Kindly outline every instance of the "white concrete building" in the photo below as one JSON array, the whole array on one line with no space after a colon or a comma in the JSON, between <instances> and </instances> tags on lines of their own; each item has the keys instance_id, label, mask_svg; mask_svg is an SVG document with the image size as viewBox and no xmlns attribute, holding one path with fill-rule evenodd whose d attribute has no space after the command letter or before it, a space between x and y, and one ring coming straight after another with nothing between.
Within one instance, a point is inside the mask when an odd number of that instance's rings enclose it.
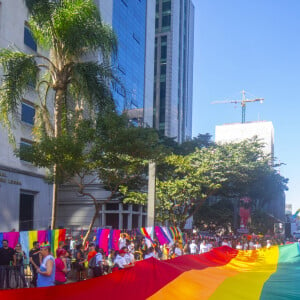
<instances>
[{"instance_id":1,"label":"white concrete building","mask_svg":"<svg viewBox=\"0 0 300 300\"><path fill-rule=\"evenodd\" d=\"M45 181L45 170L37 168L15 156L12 145L9 143L7 130L0 125L0 231L39 229L48 228L50 223L52 194L52 186ZM39 50L32 38L26 23L28 16L26 7L23 0L0 0L0 48L5 48L13 46L27 53L37 53ZM28 87L28 92L24 95L22 103L19 108L20 118L20 122L16 123L13 131L17 145L25 146L29 146L32 141L32 130L35 112L34 104L37 99L33 87Z\"/></svg>"},{"instance_id":2,"label":"white concrete building","mask_svg":"<svg viewBox=\"0 0 300 300\"><path fill-rule=\"evenodd\" d=\"M252 138L256 136L261 140L264 145L264 150L266 154L271 154L272 157L274 157L274 128L272 122L268 121L257 121L259 122L236 123L220 125L217 125L215 129L215 143L222 143L239 142L243 140Z\"/></svg>"}]
</instances>

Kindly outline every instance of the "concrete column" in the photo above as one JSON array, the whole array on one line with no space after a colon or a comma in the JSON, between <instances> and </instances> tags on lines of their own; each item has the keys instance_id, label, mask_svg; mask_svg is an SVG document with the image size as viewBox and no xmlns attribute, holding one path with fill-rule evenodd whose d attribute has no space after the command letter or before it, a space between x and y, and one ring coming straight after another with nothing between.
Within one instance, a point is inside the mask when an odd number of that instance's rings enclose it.
<instances>
[{"instance_id":1,"label":"concrete column","mask_svg":"<svg viewBox=\"0 0 300 300\"><path fill-rule=\"evenodd\" d=\"M140 206L139 209L138 226L138 227L142 227L142 217L143 213L142 210L142 206Z\"/></svg>"},{"instance_id":2,"label":"concrete column","mask_svg":"<svg viewBox=\"0 0 300 300\"><path fill-rule=\"evenodd\" d=\"M128 212L129 210L128 219L128 229L131 230L132 228L132 205L129 205L129 207Z\"/></svg>"},{"instance_id":3,"label":"concrete column","mask_svg":"<svg viewBox=\"0 0 300 300\"><path fill-rule=\"evenodd\" d=\"M123 217L122 210L123 212L122 208L122 205L123 204L119 203L119 227L120 229L124 229L123 226Z\"/></svg>"},{"instance_id":4,"label":"concrete column","mask_svg":"<svg viewBox=\"0 0 300 300\"><path fill-rule=\"evenodd\" d=\"M102 204L102 227L105 227L106 225L106 214L105 216L106 205L104 204Z\"/></svg>"},{"instance_id":5,"label":"concrete column","mask_svg":"<svg viewBox=\"0 0 300 300\"><path fill-rule=\"evenodd\" d=\"M155 162L149 162L148 184L148 194L147 213L147 226L150 227L154 226L155 222L155 203L156 195L155 197L156 183L156 166Z\"/></svg>"}]
</instances>

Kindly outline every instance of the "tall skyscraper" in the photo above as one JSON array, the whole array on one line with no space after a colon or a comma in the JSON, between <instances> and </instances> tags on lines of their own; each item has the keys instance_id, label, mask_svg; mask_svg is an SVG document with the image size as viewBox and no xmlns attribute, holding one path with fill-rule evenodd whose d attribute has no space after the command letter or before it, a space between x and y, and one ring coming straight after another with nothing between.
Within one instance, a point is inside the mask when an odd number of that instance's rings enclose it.
<instances>
[{"instance_id":1,"label":"tall skyscraper","mask_svg":"<svg viewBox=\"0 0 300 300\"><path fill-rule=\"evenodd\" d=\"M117 110L120 113L127 111L132 119L141 118L143 123L151 127L153 126L153 77L154 45L155 30L154 26L155 18L155 2L144 0L96 0L100 10L104 22L111 25L117 36L118 40L118 56L111 61L122 84L114 84L112 90Z\"/></svg>"},{"instance_id":2,"label":"tall skyscraper","mask_svg":"<svg viewBox=\"0 0 300 300\"><path fill-rule=\"evenodd\" d=\"M192 136L192 110L193 88L193 59L194 37L194 7L191 0L156 0L155 31L155 48L154 71L154 116L153 121L155 127L167 136L176 138L178 142L182 142Z\"/></svg>"}]
</instances>

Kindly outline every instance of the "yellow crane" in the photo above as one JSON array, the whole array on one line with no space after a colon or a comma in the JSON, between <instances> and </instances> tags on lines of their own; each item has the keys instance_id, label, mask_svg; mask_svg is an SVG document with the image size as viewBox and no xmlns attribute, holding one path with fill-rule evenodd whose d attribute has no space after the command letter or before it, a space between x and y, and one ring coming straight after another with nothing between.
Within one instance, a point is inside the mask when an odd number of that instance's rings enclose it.
<instances>
[{"instance_id":1,"label":"yellow crane","mask_svg":"<svg viewBox=\"0 0 300 300\"><path fill-rule=\"evenodd\" d=\"M250 99L246 98L246 91L244 90L240 92L242 93L242 99L240 100L236 100L218 101L214 101L210 103L213 104L226 104L228 103L241 104L242 110L242 123L245 123L246 107L246 103L257 102L263 103L264 99L262 98L258 98Z\"/></svg>"}]
</instances>

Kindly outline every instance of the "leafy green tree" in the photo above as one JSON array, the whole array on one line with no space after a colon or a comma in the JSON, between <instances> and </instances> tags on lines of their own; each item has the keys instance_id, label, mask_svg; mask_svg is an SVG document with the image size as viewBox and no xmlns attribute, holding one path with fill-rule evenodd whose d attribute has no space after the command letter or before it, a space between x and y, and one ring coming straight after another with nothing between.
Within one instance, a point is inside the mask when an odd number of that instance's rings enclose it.
<instances>
[{"instance_id":1,"label":"leafy green tree","mask_svg":"<svg viewBox=\"0 0 300 300\"><path fill-rule=\"evenodd\" d=\"M182 226L185 224L187 218L194 215L202 206L207 198L214 195L223 196L230 198L238 198L251 195L254 187L262 178L277 178L271 182L277 186L277 190L284 191L286 188L287 179L283 178L273 167L269 156L264 155L262 148L263 146L258 140L254 139L245 141L238 143L233 143L221 145L215 145L205 148L197 149L193 152L185 156L172 154L165 159L165 163L170 168L164 168L163 174L158 174L158 178L156 184L156 220L160 222L168 221L174 224ZM125 201L129 202L146 204L147 200L147 194L134 191L125 190ZM265 191L261 189L260 198L264 196Z\"/></svg>"},{"instance_id":2,"label":"leafy green tree","mask_svg":"<svg viewBox=\"0 0 300 300\"><path fill-rule=\"evenodd\" d=\"M54 137L48 137L28 148L22 149L19 154L23 156L27 161L31 161L35 165L41 167L50 167L55 164L61 168L59 173L62 177L59 181L75 185L78 193L92 200L94 205L93 215L87 233L84 238L85 243L104 204L114 199L119 199L121 195L119 191L121 187L133 190L139 190L144 189L147 183L146 179L148 162L150 160L159 160L164 153L164 149L160 143L157 132L153 129L130 126L125 115L120 116L113 112L108 111L97 116L96 120L91 121L83 118L79 123L74 123L73 132L56 138ZM99 201L93 193L87 188L93 183L99 183L101 182L108 193L106 199Z\"/></svg>"},{"instance_id":3,"label":"leafy green tree","mask_svg":"<svg viewBox=\"0 0 300 300\"><path fill-rule=\"evenodd\" d=\"M69 118L73 118L81 110L91 117L94 111L99 111L108 106L113 107L109 85L109 81L114 78L110 65L110 56L116 52L117 39L111 28L102 21L98 9L92 0L25 0L30 14L29 23L30 29L40 49L47 52L49 56L39 54L27 54L13 48L0 50L0 64L3 68L4 74L1 79L0 100L0 120L8 129L12 140L12 124L18 118L18 110L22 98L27 89L29 84L35 83L39 101L36 108L36 122L34 131L37 141L44 136L58 138L65 137L71 127ZM52 166L54 179L53 190L52 228L55 228L57 188L60 167L56 164ZM101 63L88 59L91 55L100 52L103 59Z\"/></svg>"}]
</instances>

